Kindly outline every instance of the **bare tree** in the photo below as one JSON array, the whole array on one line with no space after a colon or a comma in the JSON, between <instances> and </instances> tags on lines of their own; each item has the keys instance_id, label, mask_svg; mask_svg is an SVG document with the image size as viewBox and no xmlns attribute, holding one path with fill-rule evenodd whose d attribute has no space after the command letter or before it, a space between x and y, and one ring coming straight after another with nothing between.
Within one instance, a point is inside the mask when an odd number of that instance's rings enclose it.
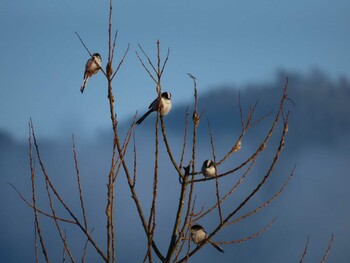
<instances>
[{"instance_id":1,"label":"bare tree","mask_svg":"<svg viewBox=\"0 0 350 263\"><path fill-rule=\"evenodd\" d=\"M32 188L32 200L30 201L15 189L22 199L33 209L34 215L36 262L39 262L38 252L40 246L46 262L50 262L50 256L46 248L44 235L40 219L41 215L54 221L63 249L62 262L68 257L71 262L84 261L88 249L94 249L104 262L117 262L116 241L115 202L116 178L121 174L126 176L128 187L148 243L143 261L152 262L156 260L163 262L185 262L209 243L222 251L217 245L229 245L247 241L258 236L271 227L275 221L275 217L264 227L249 235L236 239L213 241L219 232L257 213L272 203L283 192L294 173L294 168L279 189L261 204L254 208L243 209L271 178L275 167L280 157L288 131L289 111L285 109L288 101L288 78L281 92L281 97L275 111L256 119L257 103L249 108L245 115L239 96L238 105L240 114L241 132L229 149L222 157L217 154L214 135L209 121L203 124L204 111L199 110L198 91L196 78L188 73L193 85L194 101L193 113L187 109L185 116L185 125L182 148L180 156L175 156L174 149L168 139L166 126L161 112L163 105L159 103L154 127L155 135L155 151L153 173L152 201L149 208L143 203L135 187L137 179L137 155L134 129L136 122L136 113L125 137L121 139L114 103L113 81L128 54L129 45L126 49L120 61L115 65L114 58L116 47L117 31L113 30L112 24L113 4L109 0L108 38L108 57L105 69L100 68L107 81L107 91L113 135L111 159L107 182L105 215L106 221L106 249L102 249L92 234L93 228L89 225L85 206L75 142L73 136L73 154L81 211L73 211L56 188L47 171L42 158L32 121L29 122L29 154ZM159 146L164 143L171 167L178 178L180 189L178 195L173 197L177 202L176 212L174 217L169 245L167 251L161 251L154 239L157 228L157 217L160 212L157 208L158 189L165 186L159 185ZM236 207L232 205L232 195L243 183L256 163L257 159L263 155L273 135L277 136L279 142L267 169L261 179ZM162 89L162 79L170 54L169 48L163 60L160 40L156 44L157 53L155 64L140 44L136 53L141 65L154 84L158 100L161 101ZM243 162L236 166L230 165L232 156L237 154L244 145L245 134L260 123L268 120L267 115L273 116L268 132L258 146ZM197 129L200 125L207 125L212 150L211 159L204 163L201 171L196 170L197 164L198 134ZM201 184L205 184L215 180L215 202L206 207L196 204L195 189ZM75 225L86 239L82 253L74 252L69 244L63 224ZM39 167L44 179L47 198L50 207L49 211L40 208L37 201L37 174L34 155L39 162ZM199 223L204 217L215 217L215 227L207 233ZM222 187L222 179L235 176L241 174L228 189ZM126 160L127 149L133 147L133 161L130 165ZM67 212L68 216L58 215L56 202ZM76 33L89 55L94 57L80 36ZM330 244L321 263L325 261L333 241L333 235ZM212 174L206 174L205 167L211 165ZM308 241L300 261L302 263L307 251ZM224 171L220 168L225 163L230 168ZM191 154L190 160L185 158L187 152ZM194 236L196 232L204 236ZM150 211L147 217L145 210Z\"/></svg>"}]
</instances>

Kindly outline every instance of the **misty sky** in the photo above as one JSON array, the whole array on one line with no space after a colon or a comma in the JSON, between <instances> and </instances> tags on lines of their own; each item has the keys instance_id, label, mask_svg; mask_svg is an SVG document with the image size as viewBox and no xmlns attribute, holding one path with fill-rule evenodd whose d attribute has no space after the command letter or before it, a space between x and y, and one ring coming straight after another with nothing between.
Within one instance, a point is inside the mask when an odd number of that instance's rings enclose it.
<instances>
[{"instance_id":1,"label":"misty sky","mask_svg":"<svg viewBox=\"0 0 350 263\"><path fill-rule=\"evenodd\" d=\"M185 73L189 72L197 77L201 92L212 89L221 84L243 84L272 79L277 69L281 68L306 72L317 66L333 78L337 78L341 75L350 76L350 30L350 2L346 0L329 1L323 0L263 1L171 1L145 1L123 0L114 2L114 26L119 31L117 53L118 60L130 42L131 48L125 64L115 82L118 116L123 121L136 111L143 111L155 97L154 85L142 68L135 55L139 43L154 58L156 40L160 38L163 55L168 47L172 50L163 82L163 89L172 92L174 105L187 103L192 95L191 82ZM27 119L32 118L40 135L46 137L68 136L72 133L89 138L102 128L109 127L108 109L106 105L106 82L101 74L91 79L83 96L79 91L83 76L84 66L88 56L74 32L78 32L92 51L101 53L104 63L107 55L107 1L30 1L21 0L17 1L1 1L0 22L2 61L0 68L0 128L10 133L17 138L27 138Z\"/></svg>"}]
</instances>

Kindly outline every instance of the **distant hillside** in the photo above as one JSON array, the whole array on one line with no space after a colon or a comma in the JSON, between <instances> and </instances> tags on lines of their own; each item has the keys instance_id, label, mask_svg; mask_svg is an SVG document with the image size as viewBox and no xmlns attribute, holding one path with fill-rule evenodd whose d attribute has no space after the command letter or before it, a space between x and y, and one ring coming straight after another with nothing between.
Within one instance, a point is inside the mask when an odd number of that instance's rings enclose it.
<instances>
[{"instance_id":1,"label":"distant hillside","mask_svg":"<svg viewBox=\"0 0 350 263\"><path fill-rule=\"evenodd\" d=\"M205 123L209 119L217 133L224 133L231 130L240 131L239 109L237 104L238 100L238 94L240 94L244 113L247 113L250 105L254 105L257 100L259 101L256 113L256 119L271 111L275 111L281 96L283 88L288 76L289 82L288 94L291 102L286 104L291 111L290 129L289 140L293 141L293 149L298 145L323 145L334 146L339 143L342 145L346 142L349 147L350 125L350 82L345 78L334 81L330 80L326 75L319 71L315 71L305 75L296 73L280 72L275 81L269 84L263 83L252 84L244 87L227 86L220 88L215 88L212 92L201 94L199 89L199 106L201 110L205 109L204 119ZM187 105L180 107L174 107L174 111L167 118L167 123L170 131L177 134L182 132L184 115ZM152 124L151 120L148 125Z\"/></svg>"}]
</instances>

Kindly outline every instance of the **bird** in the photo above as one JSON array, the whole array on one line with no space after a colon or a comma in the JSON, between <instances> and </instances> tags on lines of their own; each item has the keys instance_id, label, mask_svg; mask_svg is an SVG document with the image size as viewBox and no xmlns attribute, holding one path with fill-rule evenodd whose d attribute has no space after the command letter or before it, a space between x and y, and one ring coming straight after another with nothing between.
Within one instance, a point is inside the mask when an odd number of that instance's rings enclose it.
<instances>
[{"instance_id":1,"label":"bird","mask_svg":"<svg viewBox=\"0 0 350 263\"><path fill-rule=\"evenodd\" d=\"M196 244L198 245L208 238L208 236L206 232L202 226L198 224L191 226L191 230L190 232L191 236L191 240ZM215 248L219 251L219 252L224 253L224 251L222 248L211 241L209 240L208 242Z\"/></svg>"},{"instance_id":2,"label":"bird","mask_svg":"<svg viewBox=\"0 0 350 263\"><path fill-rule=\"evenodd\" d=\"M171 99L171 93L169 92L163 92L162 94L161 92L160 100L161 104L159 105L159 99L158 97L149 105L148 109L149 109L144 115L139 118L136 122L137 125L141 124L148 115L153 112L158 110L158 109L160 105L160 115L163 116L167 115L170 111L172 106Z\"/></svg>"},{"instance_id":3,"label":"bird","mask_svg":"<svg viewBox=\"0 0 350 263\"><path fill-rule=\"evenodd\" d=\"M82 85L80 89L81 93L83 93L86 85L90 77L98 72L101 68L101 64L102 60L100 54L98 53L94 53L90 59L86 62L84 75L84 79Z\"/></svg>"},{"instance_id":4,"label":"bird","mask_svg":"<svg viewBox=\"0 0 350 263\"><path fill-rule=\"evenodd\" d=\"M208 159L209 160L205 160L203 164L201 169L202 173L205 177L214 177L216 174L216 170L215 165L213 161Z\"/></svg>"}]
</instances>

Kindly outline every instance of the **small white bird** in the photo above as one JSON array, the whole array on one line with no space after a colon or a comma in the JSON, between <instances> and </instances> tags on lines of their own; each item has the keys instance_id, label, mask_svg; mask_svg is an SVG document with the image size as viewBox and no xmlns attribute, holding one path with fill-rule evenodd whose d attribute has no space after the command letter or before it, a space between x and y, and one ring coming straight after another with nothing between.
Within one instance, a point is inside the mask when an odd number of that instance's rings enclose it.
<instances>
[{"instance_id":1,"label":"small white bird","mask_svg":"<svg viewBox=\"0 0 350 263\"><path fill-rule=\"evenodd\" d=\"M210 160L205 160L203 164L201 169L202 173L205 177L214 177L216 173L216 170L214 162Z\"/></svg>"},{"instance_id":2,"label":"small white bird","mask_svg":"<svg viewBox=\"0 0 350 263\"><path fill-rule=\"evenodd\" d=\"M87 62L85 66L84 79L80 90L82 94L84 91L84 90L89 78L93 75L97 73L101 68L101 64L102 60L100 54L98 53L94 53L90 59Z\"/></svg>"},{"instance_id":3,"label":"small white bird","mask_svg":"<svg viewBox=\"0 0 350 263\"><path fill-rule=\"evenodd\" d=\"M160 97L161 106L160 104L159 106L159 98L157 98L148 106L149 110L142 116L138 119L136 123L137 125L141 124L146 117L151 113L155 111L158 111L158 108L161 107L160 112L161 116L163 116L167 115L170 111L172 106L171 101L171 93L169 92L163 92Z\"/></svg>"},{"instance_id":4,"label":"small white bird","mask_svg":"<svg viewBox=\"0 0 350 263\"><path fill-rule=\"evenodd\" d=\"M202 226L197 224L191 227L191 231L190 232L191 236L191 240L197 245L204 241L208 236L206 232ZM212 246L222 253L224 253L224 250L219 246L210 241L208 241Z\"/></svg>"}]
</instances>

